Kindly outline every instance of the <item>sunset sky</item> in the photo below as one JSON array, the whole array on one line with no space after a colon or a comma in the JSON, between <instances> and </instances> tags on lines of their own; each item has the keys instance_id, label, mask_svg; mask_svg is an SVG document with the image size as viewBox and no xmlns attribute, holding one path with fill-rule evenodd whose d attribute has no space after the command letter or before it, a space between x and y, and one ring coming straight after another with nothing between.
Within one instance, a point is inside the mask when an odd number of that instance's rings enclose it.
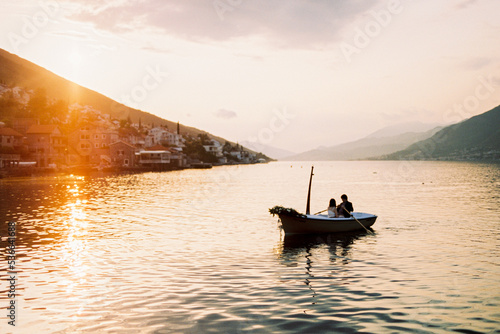
<instances>
[{"instance_id":1,"label":"sunset sky","mask_svg":"<svg viewBox=\"0 0 500 334\"><path fill-rule=\"evenodd\" d=\"M500 0L375 1L371 0L195 0L189 1L157 0L59 0L37 1L2 1L0 47L75 82L133 107L155 114L172 121L199 128L234 141L253 141L297 152L359 139L385 126L414 121L448 124L482 113L500 104Z\"/></svg>"}]
</instances>

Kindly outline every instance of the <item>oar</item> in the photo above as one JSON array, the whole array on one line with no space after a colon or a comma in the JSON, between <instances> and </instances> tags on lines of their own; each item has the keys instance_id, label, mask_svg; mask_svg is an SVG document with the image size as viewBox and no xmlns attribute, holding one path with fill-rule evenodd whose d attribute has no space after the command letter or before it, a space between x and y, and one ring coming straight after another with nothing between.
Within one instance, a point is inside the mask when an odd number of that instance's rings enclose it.
<instances>
[{"instance_id":1,"label":"oar","mask_svg":"<svg viewBox=\"0 0 500 334\"><path fill-rule=\"evenodd\" d=\"M375 234L369 230L356 218L355 218L353 214L352 214L346 210L343 211L346 211L353 219L354 217L354 220L362 226L368 233L373 234Z\"/></svg>"},{"instance_id":2,"label":"oar","mask_svg":"<svg viewBox=\"0 0 500 334\"><path fill-rule=\"evenodd\" d=\"M323 212L329 210L327 209L320 211L316 213L313 214L316 215Z\"/></svg>"}]
</instances>

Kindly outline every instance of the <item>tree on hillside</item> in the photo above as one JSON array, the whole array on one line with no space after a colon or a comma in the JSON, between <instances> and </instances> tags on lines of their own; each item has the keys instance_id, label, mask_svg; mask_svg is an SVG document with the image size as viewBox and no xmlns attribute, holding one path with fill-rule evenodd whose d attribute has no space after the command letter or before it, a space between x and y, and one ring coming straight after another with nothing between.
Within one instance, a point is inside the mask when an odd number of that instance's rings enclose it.
<instances>
[{"instance_id":1,"label":"tree on hillside","mask_svg":"<svg viewBox=\"0 0 500 334\"><path fill-rule=\"evenodd\" d=\"M127 120L125 119L121 119L120 122L120 128L130 128L130 123L128 119Z\"/></svg>"},{"instance_id":2,"label":"tree on hillside","mask_svg":"<svg viewBox=\"0 0 500 334\"><path fill-rule=\"evenodd\" d=\"M202 134L198 134L198 138L202 145L210 145L212 143L210 139L206 133L200 133Z\"/></svg>"},{"instance_id":3,"label":"tree on hillside","mask_svg":"<svg viewBox=\"0 0 500 334\"><path fill-rule=\"evenodd\" d=\"M230 142L226 141L225 140L225 144L223 146L223 152L231 152L233 148L233 147Z\"/></svg>"},{"instance_id":4,"label":"tree on hillside","mask_svg":"<svg viewBox=\"0 0 500 334\"><path fill-rule=\"evenodd\" d=\"M46 90L43 88L37 88L31 97L27 105L27 107L32 114L35 115L43 116L47 111L48 103L47 99Z\"/></svg>"},{"instance_id":5,"label":"tree on hillside","mask_svg":"<svg viewBox=\"0 0 500 334\"><path fill-rule=\"evenodd\" d=\"M208 136L206 137L198 135L198 138L188 137L185 144L186 145L183 149L183 152L187 154L190 158L213 163L218 161L218 159L213 153L207 152L203 146L204 145L202 139L208 138Z\"/></svg>"},{"instance_id":6,"label":"tree on hillside","mask_svg":"<svg viewBox=\"0 0 500 334\"><path fill-rule=\"evenodd\" d=\"M82 113L81 108L73 108L71 112L69 113L68 124L68 128L72 129L76 128L80 124L82 117Z\"/></svg>"},{"instance_id":7,"label":"tree on hillside","mask_svg":"<svg viewBox=\"0 0 500 334\"><path fill-rule=\"evenodd\" d=\"M63 122L67 120L69 110L67 101L62 100L60 99L50 104L48 108L48 113L50 117L52 120L56 119L60 122Z\"/></svg>"},{"instance_id":8,"label":"tree on hillside","mask_svg":"<svg viewBox=\"0 0 500 334\"><path fill-rule=\"evenodd\" d=\"M27 112L26 114L26 109L23 104L18 101L11 89L3 94L0 98L0 121L7 123L13 118L18 117L28 117Z\"/></svg>"}]
</instances>

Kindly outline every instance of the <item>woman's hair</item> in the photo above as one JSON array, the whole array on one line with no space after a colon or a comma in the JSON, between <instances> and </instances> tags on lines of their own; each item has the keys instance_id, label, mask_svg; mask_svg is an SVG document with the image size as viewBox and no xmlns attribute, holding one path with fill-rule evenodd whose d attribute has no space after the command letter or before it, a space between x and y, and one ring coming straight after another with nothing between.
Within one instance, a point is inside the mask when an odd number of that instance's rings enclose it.
<instances>
[{"instance_id":1,"label":"woman's hair","mask_svg":"<svg viewBox=\"0 0 500 334\"><path fill-rule=\"evenodd\" d=\"M331 198L329 203L329 207L336 207L336 202L334 198Z\"/></svg>"}]
</instances>

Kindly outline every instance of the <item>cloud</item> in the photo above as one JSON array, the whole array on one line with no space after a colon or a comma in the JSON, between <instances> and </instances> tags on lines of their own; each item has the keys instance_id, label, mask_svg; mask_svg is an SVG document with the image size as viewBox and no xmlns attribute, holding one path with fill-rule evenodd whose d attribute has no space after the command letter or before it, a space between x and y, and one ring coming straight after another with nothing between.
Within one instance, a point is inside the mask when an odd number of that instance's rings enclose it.
<instances>
[{"instance_id":1,"label":"cloud","mask_svg":"<svg viewBox=\"0 0 500 334\"><path fill-rule=\"evenodd\" d=\"M237 116L236 112L229 110L224 109L220 109L212 113L218 118L227 119L231 119L237 117Z\"/></svg>"},{"instance_id":2,"label":"cloud","mask_svg":"<svg viewBox=\"0 0 500 334\"><path fill-rule=\"evenodd\" d=\"M464 69L471 70L479 70L493 63L495 59L488 57L474 57L463 61L462 66Z\"/></svg>"},{"instance_id":3,"label":"cloud","mask_svg":"<svg viewBox=\"0 0 500 334\"><path fill-rule=\"evenodd\" d=\"M149 45L147 46L142 47L140 48L147 51L151 51L157 53L166 54L170 54L174 52L171 49L158 47L153 46Z\"/></svg>"},{"instance_id":4,"label":"cloud","mask_svg":"<svg viewBox=\"0 0 500 334\"><path fill-rule=\"evenodd\" d=\"M340 31L344 25L351 23L354 19L377 5L377 1L369 0L332 0L243 0L239 1L219 0L212 1L202 0L179 1L175 0L126 0L102 3L98 1L69 0L79 4L79 10L72 15L73 20L89 22L101 29L120 33L136 31L156 31L182 38L201 42L208 41L229 41L233 39L255 37L263 39L275 46L301 48L321 47L338 39Z\"/></svg>"},{"instance_id":5,"label":"cloud","mask_svg":"<svg viewBox=\"0 0 500 334\"><path fill-rule=\"evenodd\" d=\"M47 33L56 36L60 36L69 38L75 40L86 41L90 40L90 39L87 33L77 31L73 30L69 30L65 31L55 31Z\"/></svg>"},{"instance_id":6,"label":"cloud","mask_svg":"<svg viewBox=\"0 0 500 334\"><path fill-rule=\"evenodd\" d=\"M476 0L461 0L459 3L455 4L455 8L458 9L464 9L472 5L478 1Z\"/></svg>"}]
</instances>

